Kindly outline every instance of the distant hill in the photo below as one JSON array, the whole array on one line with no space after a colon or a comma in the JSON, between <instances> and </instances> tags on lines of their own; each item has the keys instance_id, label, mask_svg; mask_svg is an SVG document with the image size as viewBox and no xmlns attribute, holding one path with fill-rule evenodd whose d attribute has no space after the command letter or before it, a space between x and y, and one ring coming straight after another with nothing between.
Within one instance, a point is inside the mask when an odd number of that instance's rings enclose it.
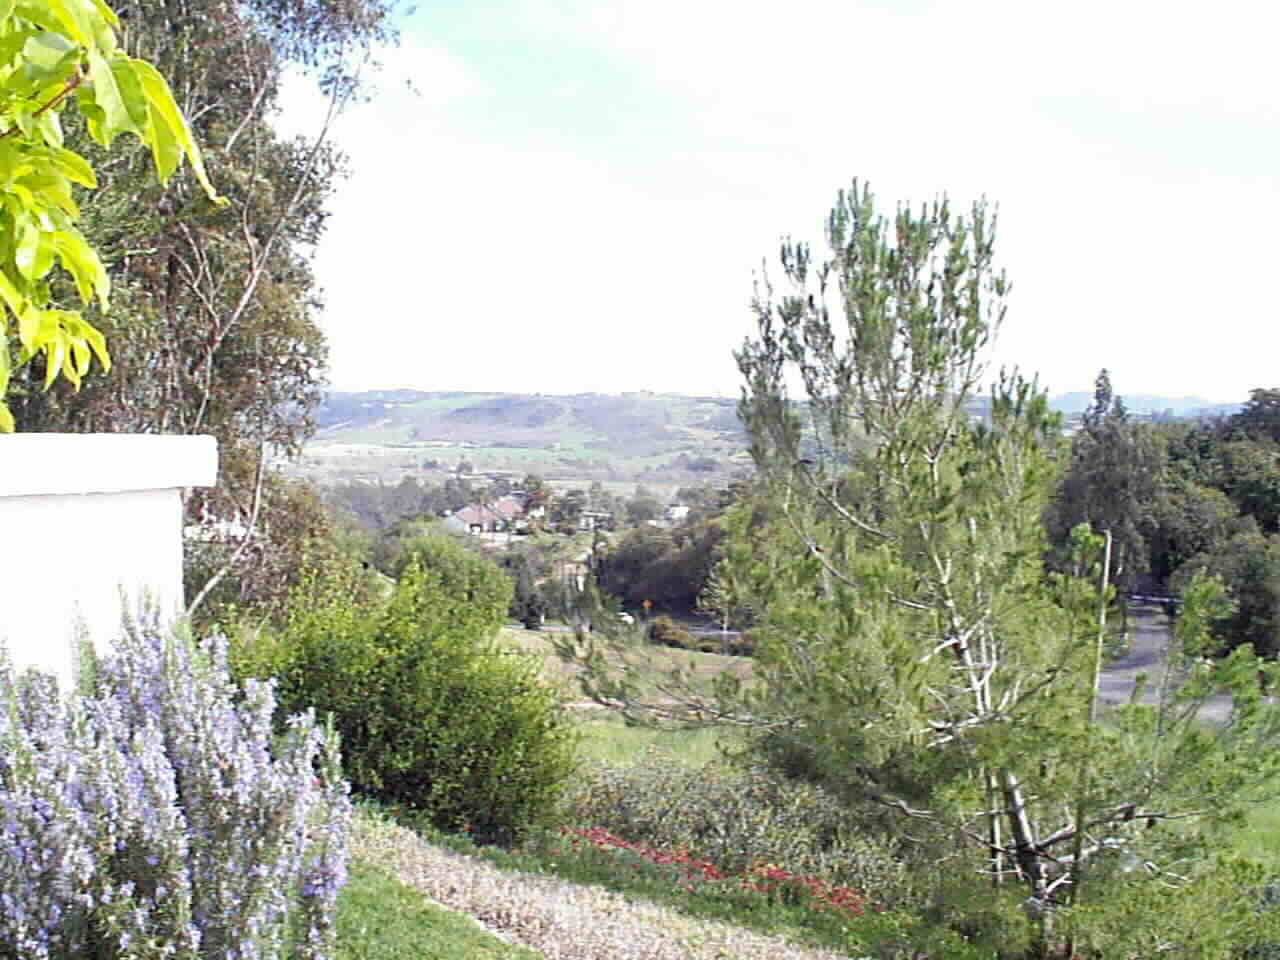
<instances>
[{"instance_id":1,"label":"distant hill","mask_svg":"<svg viewBox=\"0 0 1280 960\"><path fill-rule=\"evenodd\" d=\"M382 390L330 393L317 412L318 431L305 452L303 469L321 477L390 477L427 470L450 472L467 463L476 471L537 472L549 477L678 484L724 481L737 470L748 467L747 440L737 418L736 400L647 392L567 395ZM1218 416L1236 412L1241 404L1211 404L1200 397L1123 396L1134 413L1173 411L1176 417ZM1083 411L1092 400L1092 393L1076 392L1050 398L1051 406L1069 416ZM990 399L980 394L969 403L971 415L985 416Z\"/></svg>"},{"instance_id":2,"label":"distant hill","mask_svg":"<svg viewBox=\"0 0 1280 960\"><path fill-rule=\"evenodd\" d=\"M1238 411L1244 405L1240 403L1213 404L1203 398L1194 396L1169 397L1154 395L1120 393L1127 408L1132 412L1148 412L1161 413L1170 409L1175 417L1187 417L1229 415ZM1078 414L1087 409L1093 402L1093 392L1078 391L1061 394L1050 398L1050 407L1067 414Z\"/></svg>"},{"instance_id":3,"label":"distant hill","mask_svg":"<svg viewBox=\"0 0 1280 960\"><path fill-rule=\"evenodd\" d=\"M1170 410L1174 419L1190 419L1228 416L1237 412L1243 407L1243 403L1221 403L1215 404L1196 396L1169 397L1144 394L1120 394L1128 410L1136 414L1162 414ZM1093 402L1093 394L1089 392L1071 392L1050 397L1048 402L1051 409L1061 412L1069 418L1083 413ZM974 416L987 416L990 408L989 396L979 393L970 399L965 407Z\"/></svg>"},{"instance_id":4,"label":"distant hill","mask_svg":"<svg viewBox=\"0 0 1280 960\"><path fill-rule=\"evenodd\" d=\"M465 458L478 469L508 468L592 475L608 466L624 476L662 470L694 475L726 473L746 462L746 438L736 416L736 400L643 392L615 395L593 394L568 395L390 390L353 393L331 392L317 412L318 431L308 447L314 452L349 445L397 448L425 460L453 464Z\"/></svg>"},{"instance_id":5,"label":"distant hill","mask_svg":"<svg viewBox=\"0 0 1280 960\"><path fill-rule=\"evenodd\" d=\"M725 447L744 448L747 441L736 416L737 400L647 392L569 395L382 390L359 392L331 392L317 412L318 444L346 443L412 445L446 442L486 446L551 447L650 457L673 451L693 451L709 444L723 454ZM1244 404L1214 404L1198 396L1169 397L1144 394L1121 394L1129 410L1136 413L1172 411L1175 417L1232 415ZM1091 392L1077 391L1052 396L1050 407L1069 415L1082 413L1094 399ZM979 394L968 405L974 413L985 412L990 400Z\"/></svg>"}]
</instances>

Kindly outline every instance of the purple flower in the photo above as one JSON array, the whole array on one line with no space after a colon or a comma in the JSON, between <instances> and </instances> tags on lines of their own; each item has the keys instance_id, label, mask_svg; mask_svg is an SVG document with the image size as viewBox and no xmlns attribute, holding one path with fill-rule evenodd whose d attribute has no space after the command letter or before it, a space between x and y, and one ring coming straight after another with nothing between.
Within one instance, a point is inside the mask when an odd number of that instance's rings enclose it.
<instances>
[{"instance_id":1,"label":"purple flower","mask_svg":"<svg viewBox=\"0 0 1280 960\"><path fill-rule=\"evenodd\" d=\"M83 955L99 921L123 950L137 941L165 943L168 953L274 959L285 955L279 932L292 906L300 906L305 929L329 931L324 937L309 935L300 955L317 960L329 956L336 891L346 877L346 835L350 819L349 785L340 780L336 739L317 730L313 715L288 720L289 735L277 742L273 734L274 684L247 684L242 698L226 671L226 641L218 636L202 646L160 630L156 615L127 621L114 655L102 660L94 696L63 701L54 684L36 675L15 681L0 651L0 825L0 941L31 957ZM307 818L319 819L317 853L308 853ZM329 788L316 789L311 771L316 761L326 768Z\"/></svg>"}]
</instances>

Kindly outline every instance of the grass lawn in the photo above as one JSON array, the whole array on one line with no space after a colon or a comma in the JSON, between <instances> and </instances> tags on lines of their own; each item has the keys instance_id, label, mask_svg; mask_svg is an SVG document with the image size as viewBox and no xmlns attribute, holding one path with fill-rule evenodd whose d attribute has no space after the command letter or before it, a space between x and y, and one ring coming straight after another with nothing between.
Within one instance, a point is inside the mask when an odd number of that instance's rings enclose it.
<instances>
[{"instance_id":1,"label":"grass lawn","mask_svg":"<svg viewBox=\"0 0 1280 960\"><path fill-rule=\"evenodd\" d=\"M542 955L526 948L511 945L486 931L469 918L427 902L420 893L405 886L380 867L353 860L349 881L339 895L336 920L337 936L336 960L501 960L534 960Z\"/></svg>"},{"instance_id":2,"label":"grass lawn","mask_svg":"<svg viewBox=\"0 0 1280 960\"><path fill-rule=\"evenodd\" d=\"M580 754L584 762L618 766L634 764L641 754L647 751L660 750L675 763L692 768L703 767L720 756L719 744L733 745L737 742L730 733L711 729L685 730L665 730L628 726L618 715L606 710L583 712L580 728L581 735Z\"/></svg>"}]
</instances>

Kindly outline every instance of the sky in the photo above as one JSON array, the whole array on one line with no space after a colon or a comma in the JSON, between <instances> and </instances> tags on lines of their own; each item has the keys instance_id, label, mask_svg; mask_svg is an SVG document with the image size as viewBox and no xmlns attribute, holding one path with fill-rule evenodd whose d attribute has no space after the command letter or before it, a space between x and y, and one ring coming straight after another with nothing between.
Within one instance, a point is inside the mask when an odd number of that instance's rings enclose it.
<instances>
[{"instance_id":1,"label":"sky","mask_svg":"<svg viewBox=\"0 0 1280 960\"><path fill-rule=\"evenodd\" d=\"M1274 49L1280 9L1264 3L1084 0L1073 3L790 0L787 4L683 0L436 0L400 17L401 43L382 53L376 97L344 113L333 131L353 170L334 199L329 230L316 254L334 390L401 388L551 393L652 391L737 396L741 382L732 353L753 330L751 291L762 270L776 279L783 235L822 245L822 225L839 189L866 181L885 213L947 195L957 211L984 197L997 211L996 259L1012 283L994 363L1018 366L1054 393L1090 389L1100 367L1109 368L1116 391L1243 401L1251 388L1280 386L1280 319L1274 287L1280 250L1280 98ZM291 133L316 130L323 102L303 78L290 77L280 124Z\"/></svg>"}]
</instances>

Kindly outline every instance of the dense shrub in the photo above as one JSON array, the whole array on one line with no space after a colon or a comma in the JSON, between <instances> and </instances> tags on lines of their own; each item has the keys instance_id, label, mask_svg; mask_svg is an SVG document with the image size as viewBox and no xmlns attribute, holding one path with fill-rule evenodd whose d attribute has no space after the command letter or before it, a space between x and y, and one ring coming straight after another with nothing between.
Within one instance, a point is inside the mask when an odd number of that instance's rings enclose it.
<instances>
[{"instance_id":1,"label":"dense shrub","mask_svg":"<svg viewBox=\"0 0 1280 960\"><path fill-rule=\"evenodd\" d=\"M539 551L527 548L520 550L507 550L501 562L502 567L512 581L513 594L507 615L531 630L541 630L550 605L538 581L547 579L550 574L551 565L548 557Z\"/></svg>"},{"instance_id":2,"label":"dense shrub","mask_svg":"<svg viewBox=\"0 0 1280 960\"><path fill-rule=\"evenodd\" d=\"M723 652L734 656L753 657L755 653L756 641L754 635L749 631L743 631L734 639L730 639L726 648Z\"/></svg>"},{"instance_id":3,"label":"dense shrub","mask_svg":"<svg viewBox=\"0 0 1280 960\"><path fill-rule=\"evenodd\" d=\"M728 656L751 657L754 652L754 645L748 634L741 634L736 636L703 634L699 635L686 634L692 643L692 648L700 652L718 654Z\"/></svg>"},{"instance_id":4,"label":"dense shrub","mask_svg":"<svg viewBox=\"0 0 1280 960\"><path fill-rule=\"evenodd\" d=\"M744 769L720 763L697 770L684 767L659 751L651 751L633 765L624 767L603 765L582 772L566 799L565 817L578 826L603 828L630 842L662 849L685 850L711 861L728 873L743 873L762 864L780 865L795 874L816 876L833 885L872 891L879 902L892 903L907 898L908 877L888 844L874 838L850 810L816 787L789 782L762 769Z\"/></svg>"},{"instance_id":5,"label":"dense shrub","mask_svg":"<svg viewBox=\"0 0 1280 960\"><path fill-rule=\"evenodd\" d=\"M643 525L623 536L604 557L598 573L601 588L631 609L640 608L647 599L657 609L679 612L694 612L717 556L716 551L722 537L721 526L699 514L692 514L677 528L669 530ZM645 523L631 510L633 523Z\"/></svg>"},{"instance_id":6,"label":"dense shrub","mask_svg":"<svg viewBox=\"0 0 1280 960\"><path fill-rule=\"evenodd\" d=\"M484 842L510 843L550 813L574 764L575 742L571 724L555 693L538 681L539 665L529 658L497 649L489 639L505 617L510 588L508 580L492 563L445 543L425 552L433 567L411 561L388 601L359 607L340 596L319 597L314 589L292 611L285 630L242 639L237 668L250 675L279 677L281 701L294 709L313 705L321 714L330 713L341 736L345 771L359 793L421 813L442 830L467 829Z\"/></svg>"},{"instance_id":7,"label":"dense shrub","mask_svg":"<svg viewBox=\"0 0 1280 960\"><path fill-rule=\"evenodd\" d=\"M1182 863L1176 882L1151 884L1146 866L1109 865L1089 901L1062 913L1060 931L1074 940L1078 955L1089 960L1116 957L1181 956L1203 958L1266 960L1277 956L1276 944L1280 943L1280 915L1267 907L1263 867L1220 851L1206 852Z\"/></svg>"},{"instance_id":8,"label":"dense shrub","mask_svg":"<svg viewBox=\"0 0 1280 960\"><path fill-rule=\"evenodd\" d=\"M332 955L335 897L345 878L350 801L340 774L336 736L321 733L310 715L289 718L283 736L273 736L275 702L270 684L250 682L239 692L228 678L224 643L216 638L203 648L160 629L153 619L128 627L114 654L96 665L84 696L61 696L54 678L31 670L15 680L6 658L0 664L0 833L5 850L0 862L0 958L106 958L165 955L186 958L323 958Z\"/></svg>"},{"instance_id":9,"label":"dense shrub","mask_svg":"<svg viewBox=\"0 0 1280 960\"><path fill-rule=\"evenodd\" d=\"M649 625L647 635L649 640L652 644L688 650L695 650L699 648L698 640L689 632L678 625L669 617L664 614L653 619Z\"/></svg>"}]
</instances>

